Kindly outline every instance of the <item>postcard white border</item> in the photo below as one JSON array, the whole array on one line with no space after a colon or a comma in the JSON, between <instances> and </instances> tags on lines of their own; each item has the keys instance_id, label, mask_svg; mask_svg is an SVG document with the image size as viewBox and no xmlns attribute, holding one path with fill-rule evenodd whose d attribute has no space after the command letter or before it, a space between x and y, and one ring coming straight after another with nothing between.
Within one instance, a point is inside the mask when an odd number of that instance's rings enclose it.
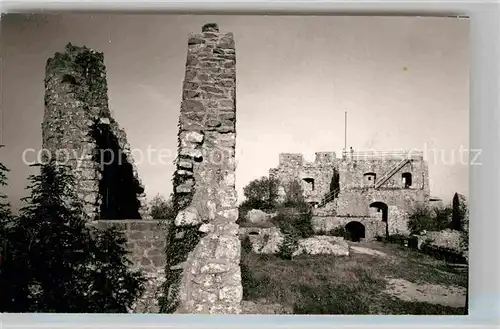
<instances>
[{"instance_id":1,"label":"postcard white border","mask_svg":"<svg viewBox=\"0 0 500 329\"><path fill-rule=\"evenodd\" d=\"M471 41L470 118L470 149L482 149L480 166L470 166L470 314L465 316L242 316L106 315L92 315L0 314L0 329L15 328L178 328L237 328L263 327L278 328L305 327L309 328L386 327L412 327L497 328L500 324L500 273L499 269L500 203L500 110L500 5L498 1L355 1L202 1L102 1L98 0L76 1L16 1L0 0L1 13L53 11L103 11L202 14L259 14L344 15L456 16L467 16L470 20Z\"/></svg>"}]
</instances>

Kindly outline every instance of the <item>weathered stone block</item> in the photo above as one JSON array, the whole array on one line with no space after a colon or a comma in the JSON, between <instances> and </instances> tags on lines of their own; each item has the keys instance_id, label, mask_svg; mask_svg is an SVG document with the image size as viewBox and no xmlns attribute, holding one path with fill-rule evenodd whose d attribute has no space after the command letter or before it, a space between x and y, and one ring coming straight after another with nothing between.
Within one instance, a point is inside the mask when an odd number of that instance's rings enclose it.
<instances>
[{"instance_id":1,"label":"weathered stone block","mask_svg":"<svg viewBox=\"0 0 500 329\"><path fill-rule=\"evenodd\" d=\"M187 99L182 102L182 104L181 111L190 112L204 112L205 110L205 108L202 102L198 100L191 100Z\"/></svg>"},{"instance_id":2,"label":"weathered stone block","mask_svg":"<svg viewBox=\"0 0 500 329\"><path fill-rule=\"evenodd\" d=\"M178 167L185 169L192 169L193 167L193 163L190 161L185 159L181 159L178 163Z\"/></svg>"},{"instance_id":3,"label":"weathered stone block","mask_svg":"<svg viewBox=\"0 0 500 329\"><path fill-rule=\"evenodd\" d=\"M185 148L187 147L181 149L179 155L189 157L195 159L199 159L203 157L202 151L200 149L188 148Z\"/></svg>"},{"instance_id":4,"label":"weathered stone block","mask_svg":"<svg viewBox=\"0 0 500 329\"><path fill-rule=\"evenodd\" d=\"M206 42L206 40L197 36L190 36L188 40L188 45L201 44L207 43Z\"/></svg>"},{"instance_id":5,"label":"weathered stone block","mask_svg":"<svg viewBox=\"0 0 500 329\"><path fill-rule=\"evenodd\" d=\"M202 133L190 131L188 132L184 132L180 133L179 137L181 141L181 142L185 142L197 144L201 144L203 142L204 136Z\"/></svg>"},{"instance_id":6,"label":"weathered stone block","mask_svg":"<svg viewBox=\"0 0 500 329\"><path fill-rule=\"evenodd\" d=\"M227 272L231 269L231 267L229 263L218 260L212 260L200 267L200 273L205 274L217 274Z\"/></svg>"},{"instance_id":7,"label":"weathered stone block","mask_svg":"<svg viewBox=\"0 0 500 329\"><path fill-rule=\"evenodd\" d=\"M180 211L177 215L174 222L176 226L194 226L199 224L203 221L202 220L199 215L197 209L193 207L188 208Z\"/></svg>"}]
</instances>

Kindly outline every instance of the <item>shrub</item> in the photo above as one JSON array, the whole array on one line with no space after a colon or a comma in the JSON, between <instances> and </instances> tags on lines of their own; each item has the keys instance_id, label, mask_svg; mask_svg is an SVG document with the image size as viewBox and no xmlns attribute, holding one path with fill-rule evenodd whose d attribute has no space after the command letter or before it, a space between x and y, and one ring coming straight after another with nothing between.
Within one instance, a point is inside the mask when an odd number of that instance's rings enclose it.
<instances>
[{"instance_id":1,"label":"shrub","mask_svg":"<svg viewBox=\"0 0 500 329\"><path fill-rule=\"evenodd\" d=\"M449 227L452 212L452 208L449 206L432 210L427 207L417 206L414 211L409 218L408 228L412 234L418 234L422 231L440 231L445 229Z\"/></svg>"},{"instance_id":2,"label":"shrub","mask_svg":"<svg viewBox=\"0 0 500 329\"><path fill-rule=\"evenodd\" d=\"M390 235L387 237L387 241L390 243L398 244L399 245L403 245L408 238L406 235L398 234L392 234L394 235Z\"/></svg>"},{"instance_id":3,"label":"shrub","mask_svg":"<svg viewBox=\"0 0 500 329\"><path fill-rule=\"evenodd\" d=\"M404 245L408 240L408 236L401 234L392 234L387 237L383 236L376 236L376 240L380 242L391 243L391 244Z\"/></svg>"},{"instance_id":4,"label":"shrub","mask_svg":"<svg viewBox=\"0 0 500 329\"><path fill-rule=\"evenodd\" d=\"M302 213L288 214L283 211L279 211L277 215L273 219L273 223L278 227L282 233L289 232L287 233L300 238L306 238L310 237L314 235L314 230L312 224L312 212L308 207L307 211Z\"/></svg>"},{"instance_id":5,"label":"shrub","mask_svg":"<svg viewBox=\"0 0 500 329\"><path fill-rule=\"evenodd\" d=\"M282 259L289 260L293 258L293 253L297 250L298 246L298 241L299 239L297 235L292 233L287 233L283 234L284 239L282 243L279 248L277 255L278 257Z\"/></svg>"},{"instance_id":6,"label":"shrub","mask_svg":"<svg viewBox=\"0 0 500 329\"><path fill-rule=\"evenodd\" d=\"M348 231L347 230L346 231L344 226L339 226L327 232L327 235L333 236L342 237L347 240L351 239L350 238L350 235Z\"/></svg>"},{"instance_id":7,"label":"shrub","mask_svg":"<svg viewBox=\"0 0 500 329\"><path fill-rule=\"evenodd\" d=\"M423 243L421 250L422 252L440 260L443 260L450 263L467 264L467 261L463 254L452 249L448 248L431 245L428 243Z\"/></svg>"},{"instance_id":8,"label":"shrub","mask_svg":"<svg viewBox=\"0 0 500 329\"><path fill-rule=\"evenodd\" d=\"M247 236L246 236L242 239L241 244L241 248L243 252L249 253L253 251L252 244L249 237Z\"/></svg>"}]
</instances>

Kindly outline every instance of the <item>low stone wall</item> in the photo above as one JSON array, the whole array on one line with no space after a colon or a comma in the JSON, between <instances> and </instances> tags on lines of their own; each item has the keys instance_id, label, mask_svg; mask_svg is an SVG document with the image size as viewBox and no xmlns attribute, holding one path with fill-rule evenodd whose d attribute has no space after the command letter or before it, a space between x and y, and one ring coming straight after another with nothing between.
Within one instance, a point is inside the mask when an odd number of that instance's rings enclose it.
<instances>
[{"instance_id":1,"label":"low stone wall","mask_svg":"<svg viewBox=\"0 0 500 329\"><path fill-rule=\"evenodd\" d=\"M250 240L252 247L253 252L263 254L273 254L278 252L284 238L282 234L278 228L274 227L267 228L251 227L239 227L239 233L240 237L247 236Z\"/></svg>"},{"instance_id":2,"label":"low stone wall","mask_svg":"<svg viewBox=\"0 0 500 329\"><path fill-rule=\"evenodd\" d=\"M430 231L426 232L425 237L429 245L437 247L445 248L456 251L462 253L462 248L461 244L462 240L462 236L461 232L453 230L444 230L442 231Z\"/></svg>"},{"instance_id":3,"label":"low stone wall","mask_svg":"<svg viewBox=\"0 0 500 329\"><path fill-rule=\"evenodd\" d=\"M166 240L166 230L165 226L161 224L161 220L100 220L89 223L89 225L103 230L110 227L114 227L123 232L127 240L127 247L130 253L129 258L133 264L133 268L142 270L143 274L147 279L146 290L131 311L133 313L159 313L158 298L161 291L161 286L165 279L164 268L166 258L165 254Z\"/></svg>"},{"instance_id":4,"label":"low stone wall","mask_svg":"<svg viewBox=\"0 0 500 329\"><path fill-rule=\"evenodd\" d=\"M469 259L468 251L463 247L463 232L448 229L441 231L429 231L424 234L418 235L412 235L409 240L409 246L414 249L417 249L438 259L442 259L448 262L467 264Z\"/></svg>"}]
</instances>

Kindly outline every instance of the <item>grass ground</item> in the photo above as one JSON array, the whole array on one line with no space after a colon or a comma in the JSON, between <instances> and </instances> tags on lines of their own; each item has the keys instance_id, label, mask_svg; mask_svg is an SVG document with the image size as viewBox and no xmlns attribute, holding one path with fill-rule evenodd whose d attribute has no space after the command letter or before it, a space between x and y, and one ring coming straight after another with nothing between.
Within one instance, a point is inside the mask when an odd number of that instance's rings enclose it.
<instances>
[{"instance_id":1,"label":"grass ground","mask_svg":"<svg viewBox=\"0 0 500 329\"><path fill-rule=\"evenodd\" d=\"M348 257L320 256L302 256L289 260L283 260L273 255L259 255L246 252L242 253L242 277L244 293L244 300L284 305L293 309L294 314L410 314L441 315L452 314L461 315L466 314L465 307L458 308L414 301L403 301L383 292L387 285L387 278L398 278L413 282L467 287L467 271L456 269L442 261L436 260L424 254L395 245L374 242L372 243L363 243L362 246L384 252L388 256L384 257L373 255L353 253Z\"/></svg>"}]
</instances>

